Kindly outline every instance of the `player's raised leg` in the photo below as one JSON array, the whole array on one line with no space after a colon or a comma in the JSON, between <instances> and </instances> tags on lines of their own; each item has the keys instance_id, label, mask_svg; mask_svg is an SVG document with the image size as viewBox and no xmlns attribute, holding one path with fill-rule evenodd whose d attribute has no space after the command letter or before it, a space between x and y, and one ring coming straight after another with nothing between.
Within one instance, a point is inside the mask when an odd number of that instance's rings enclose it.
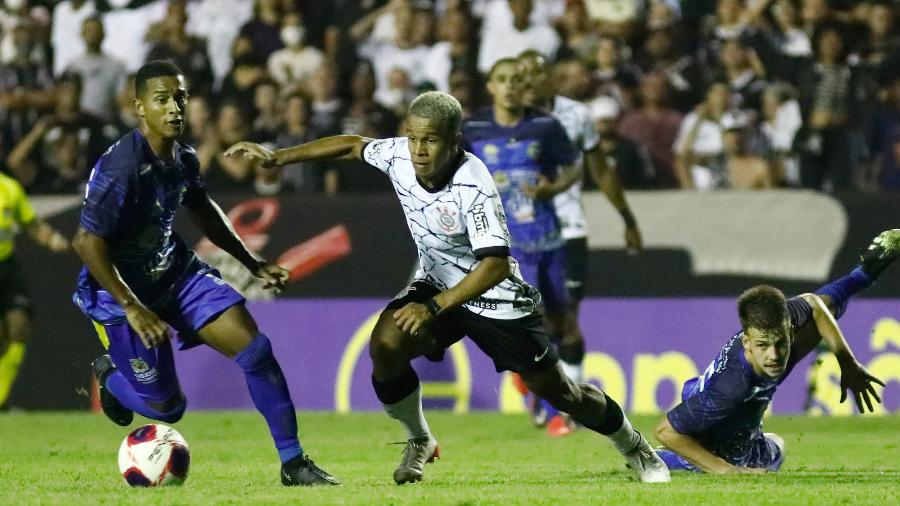
<instances>
[{"instance_id":1,"label":"player's raised leg","mask_svg":"<svg viewBox=\"0 0 900 506\"><path fill-rule=\"evenodd\" d=\"M236 362L244 372L248 388L255 406L266 420L282 463L281 480L284 486L338 485L339 481L317 466L305 455L299 442L296 415L287 384L279 364L273 353L271 343L267 336L259 331L257 325L242 303L231 306L197 332L199 336L205 343Z\"/></svg>"},{"instance_id":2,"label":"player's raised leg","mask_svg":"<svg viewBox=\"0 0 900 506\"><path fill-rule=\"evenodd\" d=\"M634 429L619 405L605 393L590 384L577 385L567 377L559 365L548 369L526 371L520 372L529 389L550 402L559 410L567 413L585 427L608 437L616 449L625 459L629 467L638 474L641 481L649 483L669 482L670 478L669 470L642 435Z\"/></svg>"},{"instance_id":3,"label":"player's raised leg","mask_svg":"<svg viewBox=\"0 0 900 506\"><path fill-rule=\"evenodd\" d=\"M126 426L132 422L134 412L151 419L173 424L181 419L186 408L186 400L183 394L176 374L171 343L167 340L151 349L144 346L139 336L126 322L116 324L103 325L94 323L99 337L109 354L102 355L93 361L91 367L99 385L101 406L107 417L118 425Z\"/></svg>"}]
</instances>

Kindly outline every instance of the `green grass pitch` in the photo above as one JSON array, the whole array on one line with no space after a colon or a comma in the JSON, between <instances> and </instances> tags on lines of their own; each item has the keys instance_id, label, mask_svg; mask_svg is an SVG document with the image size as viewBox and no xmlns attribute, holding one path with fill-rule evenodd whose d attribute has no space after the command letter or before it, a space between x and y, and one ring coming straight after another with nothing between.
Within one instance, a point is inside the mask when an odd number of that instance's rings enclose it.
<instances>
[{"instance_id":1,"label":"green grass pitch","mask_svg":"<svg viewBox=\"0 0 900 506\"><path fill-rule=\"evenodd\" d=\"M431 427L441 443L443 458L427 468L425 482L397 487L390 478L403 446L388 444L402 439L401 427L381 413L341 415L326 413L299 413L304 448L321 466L345 482L338 488L299 489L280 486L277 458L262 419L253 412L189 412L176 428L187 438L193 457L188 481L180 488L130 489L116 470L116 451L127 430L110 424L102 415L83 413L0 413L0 505L35 504L242 504L651 504L658 506L707 504L722 505L805 504L900 505L900 417L840 418L770 417L765 428L783 435L787 444L787 460L781 472L765 476L716 477L677 472L669 485L645 485L634 480L608 442L585 429L563 439L551 439L530 426L524 417L486 413L459 415L433 411L429 416ZM656 417L634 417L635 426L649 433Z\"/></svg>"}]
</instances>

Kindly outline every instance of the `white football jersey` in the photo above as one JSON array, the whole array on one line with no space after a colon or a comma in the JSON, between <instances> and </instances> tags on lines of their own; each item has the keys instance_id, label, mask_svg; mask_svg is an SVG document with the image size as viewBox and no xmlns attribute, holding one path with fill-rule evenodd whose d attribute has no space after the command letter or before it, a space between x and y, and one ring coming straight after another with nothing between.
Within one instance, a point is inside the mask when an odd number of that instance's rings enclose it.
<instances>
[{"instance_id":1,"label":"white football jersey","mask_svg":"<svg viewBox=\"0 0 900 506\"><path fill-rule=\"evenodd\" d=\"M411 160L406 136L373 141L364 148L363 159L389 176L399 199L418 252L419 264L415 279L425 281L443 290L455 286L477 266L480 258L492 253L508 254L510 239L503 207L494 181L485 165L473 154L465 152L456 171L448 183L440 189L429 191L419 184ZM540 302L540 295L536 289L524 282L516 260L510 256L511 275L479 297L464 304L465 309L486 317L505 320L521 318L535 312Z\"/></svg>"},{"instance_id":2,"label":"white football jersey","mask_svg":"<svg viewBox=\"0 0 900 506\"><path fill-rule=\"evenodd\" d=\"M570 139L579 151L583 153L593 149L600 143L599 132L590 117L588 107L580 102L561 96L555 96L552 113L562 125ZM564 192L557 195L554 199L557 215L560 221L561 233L564 240L587 237L587 225L581 199L583 181L579 180ZM583 157L579 157L576 163L583 163Z\"/></svg>"}]
</instances>

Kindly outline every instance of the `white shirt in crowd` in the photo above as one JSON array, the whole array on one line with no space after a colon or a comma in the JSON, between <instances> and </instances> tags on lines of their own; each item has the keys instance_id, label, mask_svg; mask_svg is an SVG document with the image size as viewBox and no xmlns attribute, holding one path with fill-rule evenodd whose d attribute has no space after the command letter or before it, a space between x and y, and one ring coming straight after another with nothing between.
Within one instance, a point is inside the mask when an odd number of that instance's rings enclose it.
<instances>
[{"instance_id":1,"label":"white shirt in crowd","mask_svg":"<svg viewBox=\"0 0 900 506\"><path fill-rule=\"evenodd\" d=\"M115 102L117 94L128 76L124 64L106 55L83 55L71 62L65 71L77 73L82 78L81 108L100 118L111 120L115 117L118 108Z\"/></svg>"},{"instance_id":2,"label":"white shirt in crowd","mask_svg":"<svg viewBox=\"0 0 900 506\"><path fill-rule=\"evenodd\" d=\"M581 153L590 151L597 147L600 141L600 136L587 106L577 101L561 96L555 96L552 113L562 125L571 141ZM579 180L568 189L554 197L554 203L561 227L561 234L565 240L587 237L587 225L581 198L583 184L583 180ZM578 164L583 163L583 157L579 157Z\"/></svg>"},{"instance_id":3,"label":"white shirt in crowd","mask_svg":"<svg viewBox=\"0 0 900 506\"><path fill-rule=\"evenodd\" d=\"M187 32L193 35L205 38L207 42L207 49L213 74L218 84L225 78L232 66L231 48L242 26L253 17L253 2L245 0L196 0L188 3L188 17Z\"/></svg>"},{"instance_id":4,"label":"white shirt in crowd","mask_svg":"<svg viewBox=\"0 0 900 506\"><path fill-rule=\"evenodd\" d=\"M402 49L391 43L366 44L360 48L360 53L372 62L376 80L376 91L386 92L389 88L389 78L391 71L398 68L407 73L410 83L414 86L426 79L425 69L429 54L429 47L422 45L406 49Z\"/></svg>"},{"instance_id":5,"label":"white shirt in crowd","mask_svg":"<svg viewBox=\"0 0 900 506\"><path fill-rule=\"evenodd\" d=\"M454 174L444 187L430 191L419 184L410 157L407 137L399 137L373 141L363 150L363 159L386 174L394 187L418 251L419 267L415 277L444 290L457 284L479 264L479 254L494 251L508 251L510 240L502 204L494 181L485 165L471 153L464 153ZM537 290L523 281L517 262L510 256L512 275L463 307L482 316L498 319L518 319L533 313L541 300Z\"/></svg>"},{"instance_id":6,"label":"white shirt in crowd","mask_svg":"<svg viewBox=\"0 0 900 506\"><path fill-rule=\"evenodd\" d=\"M306 46L296 50L287 47L275 51L268 59L268 69L271 76L279 85L285 86L295 82L305 80L318 69L324 60L323 53L314 47Z\"/></svg>"},{"instance_id":7,"label":"white shirt in crowd","mask_svg":"<svg viewBox=\"0 0 900 506\"><path fill-rule=\"evenodd\" d=\"M53 72L54 76L60 76L74 59L81 57L85 54L86 48L81 36L82 25L84 20L96 14L95 3L91 0L86 1L79 9L75 9L71 0L66 0L59 3L54 7L52 15L51 42L54 52Z\"/></svg>"},{"instance_id":8,"label":"white shirt in crowd","mask_svg":"<svg viewBox=\"0 0 900 506\"><path fill-rule=\"evenodd\" d=\"M479 71L486 74L495 62L506 57L515 57L524 51L529 49L536 50L552 60L555 56L560 45L560 39L556 31L551 27L545 24L537 25L533 24L522 31L516 30L511 24L505 28L499 28L483 33L477 66Z\"/></svg>"}]
</instances>

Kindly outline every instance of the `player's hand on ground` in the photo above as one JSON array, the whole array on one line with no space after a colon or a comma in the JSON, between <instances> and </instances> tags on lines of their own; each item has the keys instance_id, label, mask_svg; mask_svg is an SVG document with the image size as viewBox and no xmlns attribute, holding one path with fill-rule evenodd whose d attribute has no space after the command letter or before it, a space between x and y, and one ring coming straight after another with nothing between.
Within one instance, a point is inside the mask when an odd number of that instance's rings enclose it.
<instances>
[{"instance_id":1,"label":"player's hand on ground","mask_svg":"<svg viewBox=\"0 0 900 506\"><path fill-rule=\"evenodd\" d=\"M163 321L154 313L143 305L138 302L125 309L126 318L130 326L137 332L145 347L149 349L161 344L169 337L168 330L168 325Z\"/></svg>"},{"instance_id":2,"label":"player's hand on ground","mask_svg":"<svg viewBox=\"0 0 900 506\"><path fill-rule=\"evenodd\" d=\"M286 269L278 265L267 262L260 262L258 267L253 274L264 281L263 289L275 289L280 290L284 288L290 276L290 272Z\"/></svg>"},{"instance_id":3,"label":"player's hand on ground","mask_svg":"<svg viewBox=\"0 0 900 506\"><path fill-rule=\"evenodd\" d=\"M876 402L881 403L882 402L875 389L873 382L885 387L884 383L879 379L873 376L857 361L851 358L849 361L839 361L841 372L841 397L840 402L843 403L847 397L848 388L853 394L855 402L860 413L865 413L864 403L869 412L874 412L873 406L871 398L874 398Z\"/></svg>"},{"instance_id":4,"label":"player's hand on ground","mask_svg":"<svg viewBox=\"0 0 900 506\"><path fill-rule=\"evenodd\" d=\"M409 303L394 313L394 318L397 326L407 334L415 335L432 321L434 317L427 307L423 304L415 303Z\"/></svg>"},{"instance_id":5,"label":"player's hand on ground","mask_svg":"<svg viewBox=\"0 0 900 506\"><path fill-rule=\"evenodd\" d=\"M624 236L627 250L629 254L636 254L643 250L643 243L642 236L639 229L636 227L626 227Z\"/></svg>"},{"instance_id":6,"label":"player's hand on ground","mask_svg":"<svg viewBox=\"0 0 900 506\"><path fill-rule=\"evenodd\" d=\"M523 191L527 196L537 201L549 200L551 198L555 196L554 190L550 180L541 175L535 185L525 185Z\"/></svg>"},{"instance_id":7,"label":"player's hand on ground","mask_svg":"<svg viewBox=\"0 0 900 506\"><path fill-rule=\"evenodd\" d=\"M264 167L270 167L275 165L276 157L275 152L259 144L244 141L235 143L224 152L224 156L230 156L242 153L243 157L257 162Z\"/></svg>"}]
</instances>

